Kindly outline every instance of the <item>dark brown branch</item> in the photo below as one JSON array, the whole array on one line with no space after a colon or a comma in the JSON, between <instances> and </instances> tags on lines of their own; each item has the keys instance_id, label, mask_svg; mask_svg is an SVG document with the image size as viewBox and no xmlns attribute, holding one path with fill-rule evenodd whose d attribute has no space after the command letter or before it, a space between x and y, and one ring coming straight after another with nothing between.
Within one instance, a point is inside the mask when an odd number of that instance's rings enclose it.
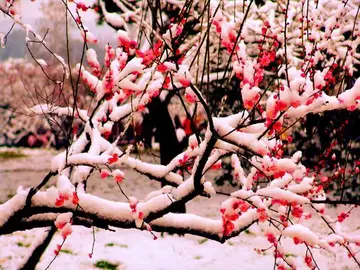
<instances>
[{"instance_id":1,"label":"dark brown branch","mask_svg":"<svg viewBox=\"0 0 360 270\"><path fill-rule=\"evenodd\" d=\"M23 266L20 270L34 269L40 260L41 257L44 252L48 246L52 238L56 231L57 230L55 226L53 225L48 232L46 237L45 237L44 241L39 244L33 251L31 255L27 261Z\"/></svg>"},{"instance_id":2,"label":"dark brown branch","mask_svg":"<svg viewBox=\"0 0 360 270\"><path fill-rule=\"evenodd\" d=\"M223 236L216 232L209 232L209 231L192 228L188 226L181 227L177 226L166 226L155 224L150 224L153 231L183 234L190 234L207 238L222 243L231 238L236 237L256 222L253 222L237 231L233 231L229 236ZM61 212L67 212L71 209L56 208L58 209L51 208L53 209L42 207L41 212L46 213L37 219L33 216L30 218L24 218L17 222L11 226L7 226L6 230L0 229L0 235L12 233L16 231L52 226L56 218L56 215L49 215L52 211ZM117 227L123 229L136 229L135 223L128 220L117 220L101 217L97 217L96 221L91 219L95 216L94 215L80 211L73 218L73 225L78 225L90 228L93 226L107 230L111 230L108 226ZM174 215L187 215L185 214L171 214ZM40 211L40 207L35 210Z\"/></svg>"},{"instance_id":3,"label":"dark brown branch","mask_svg":"<svg viewBox=\"0 0 360 270\"><path fill-rule=\"evenodd\" d=\"M56 175L58 173L54 172L49 172L42 181L36 188L31 188L27 197L25 206L28 207L31 205L31 200L32 198L36 193L38 191L44 186L48 183L47 182L51 179L51 177Z\"/></svg>"}]
</instances>

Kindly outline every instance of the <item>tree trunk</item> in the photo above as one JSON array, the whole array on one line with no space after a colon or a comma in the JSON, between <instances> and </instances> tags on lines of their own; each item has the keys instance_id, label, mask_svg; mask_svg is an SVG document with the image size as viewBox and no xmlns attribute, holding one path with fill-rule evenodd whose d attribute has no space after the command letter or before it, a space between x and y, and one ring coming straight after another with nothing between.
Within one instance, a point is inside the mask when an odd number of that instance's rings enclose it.
<instances>
[{"instance_id":1,"label":"tree trunk","mask_svg":"<svg viewBox=\"0 0 360 270\"><path fill-rule=\"evenodd\" d=\"M158 97L153 99L151 103L147 106L150 112L150 117L153 124L156 129L159 141L160 147L160 161L163 166L169 164L172 159L182 152L182 147L178 140L176 135L176 131L172 120L168 110L168 101L161 101ZM180 213L185 213L186 211L185 205L181 205L175 212Z\"/></svg>"}]
</instances>

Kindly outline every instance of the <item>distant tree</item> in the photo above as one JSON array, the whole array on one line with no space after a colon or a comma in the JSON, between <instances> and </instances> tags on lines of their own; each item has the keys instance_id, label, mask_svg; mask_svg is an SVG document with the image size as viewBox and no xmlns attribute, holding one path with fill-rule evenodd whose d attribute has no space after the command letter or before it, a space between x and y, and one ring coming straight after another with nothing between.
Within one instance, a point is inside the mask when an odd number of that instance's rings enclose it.
<instances>
[{"instance_id":1,"label":"distant tree","mask_svg":"<svg viewBox=\"0 0 360 270\"><path fill-rule=\"evenodd\" d=\"M71 60L76 60L73 57L74 51L79 50L81 51L81 44L74 42L74 37L73 33L76 26L73 20L67 11L65 6L62 1L52 0L41 2L40 7L40 11L42 12L42 16L36 20L36 28L38 29L38 33L43 36L48 47L52 52L62 56L67 60L67 49L69 49L70 57ZM42 46L36 43L37 48L36 57L47 59L51 58L51 54ZM77 47L73 48L74 43Z\"/></svg>"},{"instance_id":2,"label":"distant tree","mask_svg":"<svg viewBox=\"0 0 360 270\"><path fill-rule=\"evenodd\" d=\"M9 58L24 58L25 55L27 51L24 41L26 35L24 30L22 29L15 29L10 32L6 40L6 46L3 48L0 47L0 61L5 60Z\"/></svg>"}]
</instances>

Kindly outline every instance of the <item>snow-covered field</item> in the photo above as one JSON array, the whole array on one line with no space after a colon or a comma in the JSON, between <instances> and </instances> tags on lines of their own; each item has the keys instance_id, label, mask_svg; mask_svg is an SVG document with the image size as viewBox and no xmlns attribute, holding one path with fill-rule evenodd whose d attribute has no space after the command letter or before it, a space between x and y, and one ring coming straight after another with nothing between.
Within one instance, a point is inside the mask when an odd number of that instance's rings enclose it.
<instances>
[{"instance_id":1,"label":"snow-covered field","mask_svg":"<svg viewBox=\"0 0 360 270\"><path fill-rule=\"evenodd\" d=\"M88 255L91 250L93 239L93 230L88 228L76 227L63 246L63 250L49 269L130 269L260 269L274 269L274 259L270 250L261 255L255 253L254 248L265 248L269 246L259 226L255 225L247 232L222 244L199 237L187 235L183 237L166 234L162 236L157 232L158 240L153 240L151 233L134 230L124 230L118 229L114 232L95 229L95 250L91 259ZM45 150L22 150L28 156L23 158L0 160L0 201L4 201L15 193L18 185L22 184L26 187L37 184L47 172L51 158L57 152ZM0 237L0 269L18 269L20 264L30 255L35 243L44 235L44 229L36 229L29 231L16 233ZM312 250L320 269L358 269L354 262L348 258L346 250L339 247L334 255L322 250ZM127 176L123 186L126 193L141 198L150 191L158 188L159 184L130 171L124 170ZM187 204L187 211L209 217L220 218L219 206L224 197L220 195L210 199L199 198ZM94 177L90 179L88 191L94 194L113 200L125 200L113 182ZM302 260L306 250L300 245L295 246L291 239L284 239L287 250L286 255L294 258L301 267L297 269L307 269ZM36 269L45 269L54 256L53 251L62 240L61 236L57 233ZM345 230L350 233L354 233L360 229L360 212L357 208L350 221L344 223ZM325 225L315 218L310 221L315 230L320 231L325 235L329 233ZM329 214L336 215L342 211L342 207L328 209ZM144 155L144 159L153 158ZM359 252L356 257L360 259ZM108 262L108 268L105 267Z\"/></svg>"}]
</instances>

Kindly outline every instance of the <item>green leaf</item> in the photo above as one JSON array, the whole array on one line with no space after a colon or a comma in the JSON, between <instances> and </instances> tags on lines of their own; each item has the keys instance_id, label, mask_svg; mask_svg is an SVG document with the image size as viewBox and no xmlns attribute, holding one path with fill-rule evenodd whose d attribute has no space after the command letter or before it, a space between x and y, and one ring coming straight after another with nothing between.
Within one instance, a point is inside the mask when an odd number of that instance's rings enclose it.
<instances>
[{"instance_id":1,"label":"green leaf","mask_svg":"<svg viewBox=\"0 0 360 270\"><path fill-rule=\"evenodd\" d=\"M105 260L101 260L97 261L94 265L96 267L101 269L112 270L116 270L118 266L118 264L114 264L109 262Z\"/></svg>"}]
</instances>

